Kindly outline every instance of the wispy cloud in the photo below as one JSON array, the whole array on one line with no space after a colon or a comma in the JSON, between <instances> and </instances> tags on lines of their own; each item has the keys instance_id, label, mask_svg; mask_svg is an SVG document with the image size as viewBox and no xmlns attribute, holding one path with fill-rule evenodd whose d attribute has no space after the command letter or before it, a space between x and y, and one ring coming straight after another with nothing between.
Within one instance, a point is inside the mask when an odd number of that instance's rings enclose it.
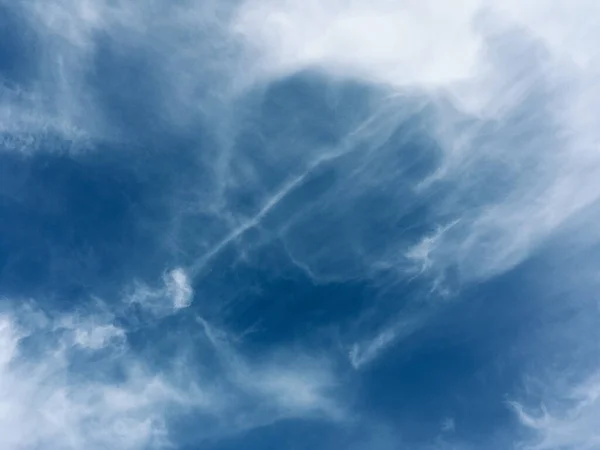
<instances>
[{"instance_id":1,"label":"wispy cloud","mask_svg":"<svg viewBox=\"0 0 600 450\"><path fill-rule=\"evenodd\" d=\"M302 71L313 71L342 82L350 79L387 92L399 111L413 98L425 97L425 107L434 119L423 125L434 142L429 171L403 191L404 172L395 164L396 152L381 144L355 156L348 166L353 180L322 198L323 207L313 207L283 234L296 264L314 277L331 278L331 271L369 277L382 268L394 267L402 278L418 273L431 279L435 292L446 294L445 273L450 273L461 283L485 280L512 269L547 245L561 229L596 207L600 194L600 160L595 149L599 140L592 105L599 105L597 52L592 46L597 5L589 1L579 1L567 10L557 1L504 2L501 6L484 0L454 2L451 6L436 2L292 2L244 2L234 17L232 28L257 62L249 66L259 80L277 80ZM357 230L370 226L373 214L352 215L344 205L360 208L360 196L378 189L381 208L396 211L377 224L393 222L416 205L429 204L428 226L404 239L403 233L389 233L385 253L364 242ZM394 340L393 323L370 339L361 351L353 350L351 362L371 361ZM319 222L345 231L320 243L316 249L294 251L296 239L305 249L312 232L319 234ZM578 233L590 233L596 224L579 222ZM395 126L400 127L406 117L399 116ZM412 103L415 116L423 112ZM401 153L401 140L393 141Z\"/></svg>"},{"instance_id":2,"label":"wispy cloud","mask_svg":"<svg viewBox=\"0 0 600 450\"><path fill-rule=\"evenodd\" d=\"M252 260L254 249L279 240L290 262L315 283L361 280L394 286L423 281L431 284L430 297L409 299L423 308L395 308L382 324L364 326L347 353L354 369L366 366L424 325L440 304L428 300L449 294L445 279L458 278L458 285L484 281L518 266L548 244L568 225L591 245L598 243L593 217L600 199L599 107L598 3L591 0L488 1L284 0L149 2L66 0L15 2L0 0L7 12L20 16L40 46L31 58L28 83L0 79L0 143L2 150L30 153L61 150L45 143L48 136L58 136L70 151L112 139L156 145L148 135L162 128L175 135L206 129L206 138L189 157L198 174L168 198L167 224L154 239L171 244L174 263L158 282L135 281L123 306L139 305L159 322L197 313L192 302L216 300L196 298L211 268L230 251ZM228 417L239 430L287 417L319 416L337 420L346 416L336 398L335 371L324 358L270 354L259 362L230 341L227 331L202 319L200 324L214 370L235 393L229 395L191 374L158 371L129 348L128 329L113 317L44 319L40 325L18 325L31 314L15 311L2 318L0 368L0 442L7 448L28 448L50 442L57 448L93 447L142 448L168 444L169 408L191 408L218 420ZM590 425L597 417L596 384L587 381L566 409L537 416L516 405L520 420L541 435L537 448L593 448L599 438ZM109 367L101 367L102 378L87 379L74 370L77 352L108 352L113 369L130 364L117 384L109 379ZM26 353L30 341L45 348L35 366ZM142 112L152 115L151 126L131 126ZM297 99L281 94L283 88L295 90ZM123 87L117 82L133 67Z\"/></svg>"},{"instance_id":3,"label":"wispy cloud","mask_svg":"<svg viewBox=\"0 0 600 450\"><path fill-rule=\"evenodd\" d=\"M534 433L534 437L527 443L523 444L523 448L536 449L550 449L589 450L597 448L600 444L600 432L597 425L600 418L600 386L597 375L570 389L570 392L561 393L559 398L550 399L556 406L551 410L543 406L535 410L528 409L519 403L512 403L520 422Z\"/></svg>"},{"instance_id":4,"label":"wispy cloud","mask_svg":"<svg viewBox=\"0 0 600 450\"><path fill-rule=\"evenodd\" d=\"M171 314L180 309L190 306L193 299L193 291L187 273L181 268L176 268L166 272L163 276L163 285L157 288L153 288L142 282L135 283L131 292L127 297L127 302L134 304L138 304L144 308L159 316Z\"/></svg>"},{"instance_id":5,"label":"wispy cloud","mask_svg":"<svg viewBox=\"0 0 600 450\"><path fill-rule=\"evenodd\" d=\"M349 352L349 361L354 368L358 369L370 363L395 344L409 337L423 326L426 322L430 312L425 309L421 312L417 313L408 312L403 316L387 324L373 337L370 336L351 345Z\"/></svg>"},{"instance_id":6,"label":"wispy cloud","mask_svg":"<svg viewBox=\"0 0 600 450\"><path fill-rule=\"evenodd\" d=\"M135 361L126 367L125 380L110 382L104 378L111 364L108 359L99 367L100 371L94 378L83 378L69 366L77 361L72 352L107 349L111 352L113 338L121 339L122 331L107 325L67 328L58 328L54 332L45 328L34 330L21 328L15 318L4 315L0 321L1 357L0 377L2 381L0 426L2 447L9 449L22 449L49 446L59 449L73 449L85 446L93 449L114 446L130 449L153 447L160 448L168 443L162 409L187 398L194 402L189 392L184 395L158 374L152 375ZM29 342L45 338L50 342L35 342L42 347L38 353L30 356L22 348Z\"/></svg>"},{"instance_id":7,"label":"wispy cloud","mask_svg":"<svg viewBox=\"0 0 600 450\"><path fill-rule=\"evenodd\" d=\"M437 2L388 1L276 2L245 1L229 8L191 2L169 6L157 3L75 2L64 0L49 3L33 2L27 6L33 26L45 41L39 65L49 69L40 74L48 82L27 95L41 99L25 109L13 107L14 101L3 103L13 128L28 117L50 117L62 130L78 130L90 136L103 136L111 119L105 116L84 74L94 71L100 37L116 41L131 53L152 51L165 69L155 77L158 89L167 93L155 107L165 112L164 121L193 114L194 106L204 119L203 104L212 106L214 128L222 145L216 154L201 157L215 175L195 189L206 192L202 202L220 206L201 211L225 223L227 230L223 236L202 244L207 250L190 270L192 274L215 252L234 241L303 186L311 169L321 166L323 152L345 154L339 149L308 149L309 143L297 143L302 151L271 153L269 141L259 149L262 158L277 171L287 171L295 162L299 173L285 176L267 193L261 186L269 183L254 159L242 153L231 137L243 131L240 123L246 119L231 112L233 107L246 111L242 93L294 74L312 69L333 78L359 81L373 91L386 92L390 98L401 93L390 110L412 109L404 98L425 97L435 116L429 128L440 156L436 167L407 189L399 189L397 153L385 147L386 139L409 115L394 113L370 129L371 146L366 149L360 136L340 138L340 146L361 148L356 155L332 165L352 175L351 182L338 181L335 192L323 195L291 220L305 228L317 226L312 216L325 206L341 220L351 223L346 206L368 191L387 192L380 198L387 209L399 204L419 205L431 200L433 191L448 189L431 218L439 227L460 224L433 244L430 233L412 239L413 250L428 243L427 271L441 271L456 265L465 279L486 277L517 265L565 222L598 199L597 179L599 163L592 149L598 138L592 112L598 99L593 46L589 46L595 5L583 0L567 11L551 0L495 5L483 0L463 0L450 6ZM354 250L348 257L369 276L380 267L399 265L398 254L414 255L406 250L411 243L391 236L387 252L362 247L358 229L370 225L364 214L342 246ZM248 192L262 191L253 218L242 217L229 202L238 184ZM291 257L316 277L329 278L336 274L318 273L333 265L321 257L312 262L297 251ZM274 226L294 253L294 228L287 220ZM30 128L24 136L9 132L5 140L14 147L27 147L35 131ZM215 94L209 102L183 92L208 92L209 85ZM402 212L389 213L388 221L400 219ZM40 110L38 105L54 104L51 110ZM580 189L582 178L590 188ZM250 180L240 174L254 172Z\"/></svg>"},{"instance_id":8,"label":"wispy cloud","mask_svg":"<svg viewBox=\"0 0 600 450\"><path fill-rule=\"evenodd\" d=\"M207 333L213 343L212 349L224 364L212 367L210 379L204 379L200 372L185 368L179 356L191 342L179 342L179 347L167 363L156 367L134 352L128 342L128 330L116 325L115 319L100 311L84 314L51 317L31 307L3 313L0 321L0 426L2 447L8 449L26 449L44 445L59 449L96 448L114 447L132 449L168 447L179 439L169 433L169 420L172 414L184 412L197 416L200 428L190 433L197 440L231 434L275 422L284 418L317 416L334 420L340 419L341 410L332 396L335 383L330 371L309 359L293 361L289 356L267 358L260 364L247 362L227 341L227 333L219 332L218 345L214 331ZM214 384L213 377L222 378L221 382Z\"/></svg>"},{"instance_id":9,"label":"wispy cloud","mask_svg":"<svg viewBox=\"0 0 600 450\"><path fill-rule=\"evenodd\" d=\"M598 278L594 260L595 251L574 251L579 256L577 261L569 260L569 251L563 252L562 276L546 285L546 289L554 293L557 298L550 297L551 304L547 304L541 313L554 310L552 316L560 320L545 320L540 327L541 339L532 344L530 364L522 369L524 389L520 393L511 395L509 404L527 434L520 440L518 448L533 449L592 449L598 447L600 440L597 424L600 417L600 355L597 344L600 314L596 297ZM569 261L572 267L564 267L564 261Z\"/></svg>"},{"instance_id":10,"label":"wispy cloud","mask_svg":"<svg viewBox=\"0 0 600 450\"><path fill-rule=\"evenodd\" d=\"M452 216L440 224L459 223L454 233L446 233L428 253L427 267L457 265L465 278L484 277L506 270L524 259L546 238L564 222L598 198L597 178L599 165L592 149L597 138L585 106L596 102L596 81L588 74L594 63L588 33L593 33L588 13L595 8L589 1L578 2L577 8L570 8L567 22L561 19L561 7L553 1L507 2L499 7L484 1L468 0L445 6L438 2L372 2L368 5L357 2L245 2L235 18L234 28L260 56L257 70L270 79L308 69L321 71L338 78L352 78L393 91L414 89L451 102L452 108L440 107L433 130L443 155L442 161L432 178L422 180L437 189L440 185L451 186L451 204L440 204L438 208L451 208ZM566 52L565 39L572 43L575 60ZM413 249L433 244L429 235ZM581 177L590 179L585 190L579 189ZM391 157L380 151L369 156L384 159Z\"/></svg>"}]
</instances>

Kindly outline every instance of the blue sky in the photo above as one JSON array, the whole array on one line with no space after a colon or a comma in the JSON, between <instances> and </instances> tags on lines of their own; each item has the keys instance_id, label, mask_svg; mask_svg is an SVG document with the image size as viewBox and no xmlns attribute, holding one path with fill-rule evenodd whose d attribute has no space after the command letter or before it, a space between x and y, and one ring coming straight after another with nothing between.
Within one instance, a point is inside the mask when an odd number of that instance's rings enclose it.
<instances>
[{"instance_id":1,"label":"blue sky","mask_svg":"<svg viewBox=\"0 0 600 450\"><path fill-rule=\"evenodd\" d=\"M230 1L0 0L0 447L9 450L50 449L313 450L592 450L600 448L600 331L599 274L600 125L596 117L600 102L599 5L590 0L557 1L411 0L236 0Z\"/></svg>"}]
</instances>

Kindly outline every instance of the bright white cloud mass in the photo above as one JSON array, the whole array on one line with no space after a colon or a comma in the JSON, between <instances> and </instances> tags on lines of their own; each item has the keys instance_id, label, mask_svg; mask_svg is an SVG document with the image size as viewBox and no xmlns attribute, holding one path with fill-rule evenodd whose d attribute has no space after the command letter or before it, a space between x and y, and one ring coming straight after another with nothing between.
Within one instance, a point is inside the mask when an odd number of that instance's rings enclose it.
<instances>
[{"instance_id":1,"label":"bright white cloud mass","mask_svg":"<svg viewBox=\"0 0 600 450\"><path fill-rule=\"evenodd\" d=\"M600 448L600 305L597 300L600 196L600 3L590 0L455 0L236 0L232 1L0 0L0 447L4 449L199 449L538 449L591 450Z\"/></svg>"}]
</instances>

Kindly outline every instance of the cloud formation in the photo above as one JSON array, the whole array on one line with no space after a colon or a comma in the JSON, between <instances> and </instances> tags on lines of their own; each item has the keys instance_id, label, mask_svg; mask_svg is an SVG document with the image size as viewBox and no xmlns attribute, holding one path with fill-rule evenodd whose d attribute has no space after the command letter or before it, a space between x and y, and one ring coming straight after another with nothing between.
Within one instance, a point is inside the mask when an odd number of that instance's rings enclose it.
<instances>
[{"instance_id":1,"label":"cloud formation","mask_svg":"<svg viewBox=\"0 0 600 450\"><path fill-rule=\"evenodd\" d=\"M76 352L96 352L119 345L123 331L108 325L87 325L49 330L43 325L35 331L21 328L16 319L3 314L1 324L1 345L2 413L0 422L2 447L9 449L25 449L51 446L58 449L95 448L114 446L130 449L151 447L160 448L166 446L167 440L163 413L159 411L172 403L178 403L191 398L189 392L184 395L158 374L151 375L133 361L128 366L123 380L111 382L105 378L114 362L108 359L98 367L101 373L89 378L77 373L70 367L76 359ZM28 340L48 339L51 343L35 342L42 347L33 356L23 352L22 347Z\"/></svg>"},{"instance_id":2,"label":"cloud formation","mask_svg":"<svg viewBox=\"0 0 600 450\"><path fill-rule=\"evenodd\" d=\"M150 170L158 200L142 205L152 211L132 228L156 233L144 243L160 248L166 270L157 281L150 272L114 289L127 297L110 313L41 317L33 326L31 312L11 311L3 317L0 330L3 397L0 442L7 448L32 448L51 441L56 448L94 447L143 448L168 445L170 416L187 408L218 423L199 432L201 438L247 429L293 417L319 417L338 422L349 416L337 400L337 373L328 348L321 356L292 357L293 347L269 349L264 359L249 355L228 329L229 312L250 308L249 288L232 283L236 268L263 270L273 277L297 270L315 286L360 282L381 290L345 324L332 319L323 328L339 327L341 348L352 370L365 368L429 323L431 317L460 297L461 290L489 281L518 267L559 239L569 241L566 228L596 246L595 220L600 192L598 49L600 6L591 0L558 1L416 0L301 0L181 1L36 0L18 4L0 0L0 8L31 36L26 46L37 50L10 61L27 76L2 75L0 79L0 144L3 152L30 155L105 151L104 144L120 143L134 179L144 170L138 161L168 155L182 164L170 170ZM536 448L593 448L599 438L591 425L597 416L596 383L586 382L570 398L575 406L538 416L516 405L521 422L542 436ZM171 322L194 322L201 363L190 357L198 372L153 367L149 359L135 352L131 336ZM176 348L184 353L195 347L183 338ZM35 365L26 351L38 351L45 350ZM100 369L91 379L79 364ZM127 206L144 209L133 200Z\"/></svg>"},{"instance_id":3,"label":"cloud formation","mask_svg":"<svg viewBox=\"0 0 600 450\"><path fill-rule=\"evenodd\" d=\"M298 193L321 168L332 166L342 173L330 195L326 192L314 203L266 228L283 237L292 259L317 278L369 276L380 267L403 267L415 260L408 241L394 237L386 252L362 246L358 224L328 245L332 248L306 256L294 248L306 233L322 234L313 219L325 207L333 222L357 223L344 206L361 201L370 191L388 191L379 195L384 209L430 202L434 193L451 184L448 194L438 199L430 220L441 230L453 225L427 253L428 270L442 272L454 266L465 279L487 277L517 265L568 219L596 201L597 159L592 149L597 138L591 112L597 103L593 50L590 45L592 3L580 0L563 21L561 5L550 0L492 5L482 0L464 0L449 7L439 2L377 1L367 5L352 1L314 2L242 2L229 9L189 2L175 6L114 2L34 2L27 7L37 31L45 40L40 64L55 69L43 71L43 85L53 88L25 95L40 99L27 108L12 108L12 100L3 105L15 120L5 121L14 127L29 114L57 115L39 110L39 101L61 111L60 130L77 129L91 136L106 136L111 119L95 99L85 74L94 69L104 45L103 36L132 52L145 55L151 48L166 69L150 80L154 89L163 92L161 120L169 121L195 109L211 106L217 137L222 144L216 154L201 157L215 175L197 188L203 211L228 229L224 236L201 244L208 249L193 267L241 238L249 230L255 229ZM232 107L245 111L243 96L261 86L308 70L358 82L393 99L386 118L364 105L362 116L372 118L367 132L342 131L327 148L312 148L309 141L286 145L284 134L267 136L257 155L246 155L235 143L235 135L243 135L245 117L230 113ZM408 188L397 185L400 174L413 156L400 156L387 140L425 103L435 118L426 125L436 150L422 159L433 158L423 176ZM233 201L241 189L254 198L254 217L245 220ZM7 141L24 148L32 138L8 131ZM382 221L400 220L405 215L398 211L371 224L360 218L361 227L380 226ZM432 239L428 231L412 242L413 249ZM269 180L260 160L271 166L276 177ZM210 88L219 93L210 102L203 92ZM284 144L287 151L270 152L270 146ZM176 94L182 90L199 93L197 98ZM589 179L589 189L579 190L581 179ZM194 40L183 42L182 31L190 33ZM426 96L408 106L406 99ZM210 47L222 41L222 51ZM321 253L341 259L339 264ZM206 26L205 34L192 30ZM300 114L298 108L285 114Z\"/></svg>"},{"instance_id":4,"label":"cloud formation","mask_svg":"<svg viewBox=\"0 0 600 450\"><path fill-rule=\"evenodd\" d=\"M600 415L600 386L596 376L583 382L569 389L564 398L559 399L561 405L554 411L549 411L544 405L539 411L531 411L525 408L519 403L514 403L513 406L521 423L536 434L531 443L524 444L523 448L536 449L579 449L584 450L597 448L600 443L600 433L597 426Z\"/></svg>"},{"instance_id":5,"label":"cloud formation","mask_svg":"<svg viewBox=\"0 0 600 450\"><path fill-rule=\"evenodd\" d=\"M0 406L0 441L6 449L26 449L49 445L57 449L98 448L115 447L131 449L172 447L181 438L169 434L169 421L179 413L195 415L197 427L191 431L190 438L200 441L230 434L290 417L309 417L313 414L334 420L341 419L341 410L329 394L334 387L332 375L326 368L309 359L293 361L267 358L259 366L247 362L227 342L226 334L210 329L204 324L213 351L222 363L211 368L210 378L203 379L202 371L184 367L181 353L190 343L182 341L170 361L156 368L141 354L136 354L128 341L128 331L115 325L115 320L100 311L88 314L53 317L36 310L33 305L10 313L4 312L0 324L0 378L2 382ZM205 358L210 358L210 348L204 348Z\"/></svg>"}]
</instances>

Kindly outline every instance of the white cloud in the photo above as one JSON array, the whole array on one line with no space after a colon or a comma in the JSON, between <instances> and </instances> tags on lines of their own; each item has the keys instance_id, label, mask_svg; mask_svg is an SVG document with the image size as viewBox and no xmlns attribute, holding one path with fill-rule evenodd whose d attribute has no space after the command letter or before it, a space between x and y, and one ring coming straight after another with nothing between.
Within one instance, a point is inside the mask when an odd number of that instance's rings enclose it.
<instances>
[{"instance_id":1,"label":"white cloud","mask_svg":"<svg viewBox=\"0 0 600 450\"><path fill-rule=\"evenodd\" d=\"M27 92L18 87L2 83L2 79L0 77L0 151L14 151L29 154L44 148L44 139L50 136L57 135L64 138L66 150L70 150L75 146L86 150L90 145L90 137L86 131L59 112L55 114L44 107L44 100L39 92Z\"/></svg>"},{"instance_id":2,"label":"white cloud","mask_svg":"<svg viewBox=\"0 0 600 450\"><path fill-rule=\"evenodd\" d=\"M107 447L130 449L164 447L167 443L167 439L162 408L167 408L168 404L180 401L174 389L160 376L153 376L133 361L127 369L127 376L125 382L112 384L100 378L92 380L80 377L68 367L71 361L69 353L75 344L93 350L112 346L104 339L107 334L114 335L116 329L106 334L107 328L96 328L92 331L73 328L73 335L50 335L44 338L51 330L21 330L14 317L3 315L0 320L0 446L8 450L30 449L46 446L62 450L83 448L98 449ZM40 354L30 357L20 349L25 339L47 339Z\"/></svg>"},{"instance_id":3,"label":"white cloud","mask_svg":"<svg viewBox=\"0 0 600 450\"><path fill-rule=\"evenodd\" d=\"M567 8L556 0L505 1L500 5L484 0L439 1L379 0L367 3L354 0L308 1L244 1L228 9L213 2L189 2L172 6L152 3L57 0L27 4L33 24L45 43L39 63L52 89L26 94L35 101L17 102L11 93L0 109L8 130L4 148L33 148L40 130L48 126L68 135L104 136L107 130L83 74L92 69L98 35L118 41L126 53L151 48L165 69L157 78L170 95L156 108L180 119L195 109L210 108L221 145L215 155L204 156L216 179L197 187L199 199L206 207L199 212L221 221L226 232L220 237L197 236L206 252L189 271L191 277L215 252L238 241L244 233L254 228L302 185L308 173L321 168L322 153L347 154L350 146L362 150L341 168L352 175L352 182L336 192L335 204L326 196L288 220L319 231L312 217L324 207L340 211L338 220L348 223L346 207L362 192L386 191L389 210L407 199L394 191L399 179L394 152L380 149L395 127L411 115L396 112L407 108L404 96L426 94L437 113L430 130L443 154L435 173L413 186L420 194L410 202L426 201L441 185L452 198L436 208L452 216L438 224L442 227L457 220L460 225L431 242L431 234L412 242L412 250L427 248L426 260L415 262L433 273L457 265L465 279L490 276L514 266L536 250L557 228L599 199L598 177L600 164L594 150L599 139L594 112L600 100L597 78L595 2L578 0ZM228 207L227 188L238 184L261 192L264 181L247 156L232 147L238 127L231 111L239 100L229 95L242 85L251 90L257 81L266 83L305 70L315 70L334 78L350 78L387 93L393 112L370 128L370 140L378 142L365 150L364 136L348 136L340 149L291 149L270 153L268 142L261 149L263 159L283 172L295 167L298 173L280 173L283 182L263 195L265 210L258 208L250 219ZM340 243L349 257L331 256L338 240L330 240L313 259L294 249L294 227L285 221L274 227L283 232L293 260L316 279L336 279L376 273L378 268L400 265L411 244L391 236L385 252L375 252L356 241L361 225L349 229L347 242ZM190 93L204 91L218 92L206 103ZM256 174L250 181L236 173L231 165ZM356 267L354 274L339 274L344 267ZM519 109L530 103L530 116ZM400 210L385 219L398 220ZM55 105L49 110L40 109L41 104ZM368 164L379 166L375 173Z\"/></svg>"},{"instance_id":4,"label":"white cloud","mask_svg":"<svg viewBox=\"0 0 600 450\"><path fill-rule=\"evenodd\" d=\"M575 450L592 450L600 447L600 431L597 426L600 421L600 382L598 376L591 378L572 389L559 399L560 407L555 407L553 411L549 411L546 407L542 407L540 411L533 411L526 409L520 402L512 404L521 423L535 433L536 437L529 443L524 443L523 448L542 450L556 449Z\"/></svg>"},{"instance_id":5,"label":"white cloud","mask_svg":"<svg viewBox=\"0 0 600 450\"><path fill-rule=\"evenodd\" d=\"M369 278L392 269L401 277L430 276L436 294L451 292L445 284L446 274L462 283L484 280L515 267L549 243L566 227L578 222L573 234L595 235L596 221L580 219L598 208L600 197L600 124L594 111L600 106L598 32L600 20L597 1L581 0L571 3L549 0L492 2L483 0L453 2L396 0L367 2L351 1L246 1L234 14L231 29L247 53L249 80L269 83L303 71L316 71L330 79L359 81L379 92L386 92L390 113L370 129L369 139L346 139L343 146L355 147L336 168L339 179L337 186L294 213L280 233L293 262L314 280ZM422 125L433 139L439 152L434 169L406 189L402 179L411 175L396 164L400 153L418 151L388 131L407 120L404 109L420 116L423 103L434 118ZM383 250L371 246L375 233L366 238L361 234L369 225L401 222L405 210L422 203L431 204L428 230L408 239L401 230L388 235ZM397 326L393 321L351 347L350 360L356 368L371 362L402 337L403 321ZM390 212L376 223L374 210L359 215L362 195L382 199L377 207ZM381 107L381 99L374 94L374 110ZM426 96L424 102L411 102L411 96Z\"/></svg>"},{"instance_id":6,"label":"white cloud","mask_svg":"<svg viewBox=\"0 0 600 450\"><path fill-rule=\"evenodd\" d=\"M258 53L259 59L256 70L263 71L263 76L277 77L312 68L343 77L357 77L369 83L382 84L392 87L411 86L450 86L459 81L472 82L485 63L486 33L492 31L499 21L520 26L542 40L549 50L562 58L566 57L583 66L593 63L594 55L597 51L593 44L597 29L594 21L599 8L597 4L589 0L578 0L569 4L556 0L505 1L501 4L485 0L462 0L450 3L439 0L416 1L412 0L377 0L367 4L356 0L305 1L267 1L245 0L236 12L232 21L233 32L241 35L243 41Z\"/></svg>"},{"instance_id":7,"label":"white cloud","mask_svg":"<svg viewBox=\"0 0 600 450\"><path fill-rule=\"evenodd\" d=\"M429 314L427 310L424 310L418 314L407 312L405 316L390 322L383 329L376 333L374 337L368 337L352 345L349 352L349 361L355 369L359 369L364 366L370 363L396 343L411 336L416 331L423 326L427 319Z\"/></svg>"},{"instance_id":8,"label":"white cloud","mask_svg":"<svg viewBox=\"0 0 600 450\"><path fill-rule=\"evenodd\" d=\"M182 268L176 268L169 272L166 278L166 285L167 291L173 302L173 306L176 310L190 306L192 300L193 292L186 273Z\"/></svg>"},{"instance_id":9,"label":"white cloud","mask_svg":"<svg viewBox=\"0 0 600 450\"><path fill-rule=\"evenodd\" d=\"M472 19L481 3L476 0L462 0L450 3L435 0L421 1L400 1L378 0L367 3L353 0L313 1L250 1L245 2L238 11L233 26L234 31L241 34L260 56L257 70L265 72L266 76L281 76L312 68L341 76L357 77L371 83L381 83L391 86L414 85L423 86L443 84L468 77L476 60L481 39L472 30Z\"/></svg>"},{"instance_id":10,"label":"white cloud","mask_svg":"<svg viewBox=\"0 0 600 450\"><path fill-rule=\"evenodd\" d=\"M439 107L436 127L431 129L443 152L443 160L433 179L423 181L425 197L442 183L450 183L454 202L439 207L452 209L459 227L433 242L428 235L412 250L428 248L425 266L434 270L457 264L465 279L491 276L518 264L564 223L600 198L600 162L595 150L599 137L592 110L599 105L595 37L596 2L581 0L566 8L559 2L548 0L494 3L481 0L415 2L408 0L389 1L269 2L247 0L237 12L232 26L257 59L256 72L270 80L312 68L338 78L353 78L381 88L406 92L409 88L451 101L453 108ZM486 196L490 184L502 182L505 192ZM360 185L374 182L371 178L356 181ZM494 135L485 130L499 127ZM372 158L388 158L380 152ZM491 179L479 174L493 173ZM309 263L298 262L312 270ZM587 187L580 189L583 178Z\"/></svg>"},{"instance_id":11,"label":"white cloud","mask_svg":"<svg viewBox=\"0 0 600 450\"><path fill-rule=\"evenodd\" d=\"M270 423L280 419L316 416L335 421L345 419L345 412L341 404L335 399L339 387L335 378L333 369L326 358L315 358L299 352L294 354L286 348L257 360L249 360L236 350L224 332L199 319L200 323L224 367L224 374L235 386L257 402L254 418L243 427Z\"/></svg>"},{"instance_id":12,"label":"white cloud","mask_svg":"<svg viewBox=\"0 0 600 450\"><path fill-rule=\"evenodd\" d=\"M563 245L559 247L562 259L553 266L544 268L549 272L542 272L543 300L538 302L540 311L540 324L528 333L530 339L524 340L518 352L525 356L521 370L523 390L512 395L509 403L527 434L519 433L521 440L517 448L541 450L557 449L572 450L589 450L597 448L600 443L600 432L597 426L600 420L600 355L598 347L600 311L597 296L599 282L595 260L597 249L592 250ZM579 243L582 248L586 243Z\"/></svg>"},{"instance_id":13,"label":"white cloud","mask_svg":"<svg viewBox=\"0 0 600 450\"><path fill-rule=\"evenodd\" d=\"M332 396L335 385L332 370L306 357L268 356L261 361L249 361L230 344L226 333L204 324L213 346L204 348L201 340L179 340L177 348L166 356L169 362L157 367L132 350L127 341L127 330L116 325L111 315L104 312L51 317L43 314L32 305L0 315L0 447L9 450L22 450L46 446L61 450L115 448L132 449L168 447L178 439L169 433L169 419L173 413L197 414L197 425L188 437L198 440L228 435L288 418L317 416L334 420L342 418L341 410ZM215 366L206 364L203 358L186 361L180 358L188 346L204 352L209 361L217 356L222 364ZM88 360L94 354L102 357Z\"/></svg>"},{"instance_id":14,"label":"white cloud","mask_svg":"<svg viewBox=\"0 0 600 450\"><path fill-rule=\"evenodd\" d=\"M189 307L193 299L193 290L185 270L181 268L174 268L165 273L163 277L163 286L157 288L153 288L144 283L138 282L134 284L133 291L127 297L128 302L138 304L150 311L157 316L162 316L174 313L178 310Z\"/></svg>"},{"instance_id":15,"label":"white cloud","mask_svg":"<svg viewBox=\"0 0 600 450\"><path fill-rule=\"evenodd\" d=\"M197 192L193 212L176 210L181 222L195 214L215 222L219 232L201 230L178 246L198 248L197 263L167 272L160 287L139 284L130 298L162 317L191 304L195 279L222 249L244 244L244 234L264 224L265 232L284 240L293 261L315 280L368 278L395 267L398 276L429 275L438 283L446 269L457 268L463 281L485 279L514 267L550 240L559 229L582 213L595 208L600 195L599 123L596 115L600 101L598 38L598 2L545 0L491 2L484 0L414 0L244 1L224 15L213 2L186 2L173 6L132 2L55 0L27 2L33 26L44 42L39 63L40 81L29 90L0 88L0 127L3 149L32 150L44 132L55 132L73 141L107 135L106 126L83 75L92 70L96 35L101 34L117 41L125 53L149 49L164 70L158 77L170 98L157 106L177 122L202 110L217 137L217 148L201 156L212 177L188 190ZM239 129L235 91L255 88L305 70L314 70L330 78L358 80L378 92L364 114L369 125L341 136L338 148L321 148L310 142L263 142L254 156L234 146ZM253 364L233 350L216 347L218 355L231 362L225 374L250 397L268 398L266 412L257 413L258 421L272 420L280 410L291 416L317 410L335 416L328 394L331 375L300 363ZM126 394L93 401L64 383L57 386L70 394L52 399L65 410L80 408L73 395L87 408L107 411L99 414L109 435L135 448L150 439L149 424L163 419L139 404L126 412L133 435L120 437L125 409L114 398L129 398L130 392L151 397L153 406L173 397L168 388L144 388L152 384L153 376L136 374ZM408 152L393 131L413 115L421 115L426 106L435 117L426 124L441 154L434 170L407 187L402 183L408 171L397 162ZM352 346L349 357L355 368L369 363L424 322L410 319L389 323ZM380 247L370 245L378 225L401 222L412 205L437 201L428 220L438 221L438 232L425 231L410 239L395 228ZM13 371L15 341L11 330L1 344L8 367L2 369L14 402L25 397L43 411L49 406L38 398L39 373L20 381ZM334 188L292 208L293 213L276 215L313 174L332 164L337 170ZM77 325L72 334L75 344L92 350L123 343L122 330L107 324ZM551 434L544 422L532 422L547 435L547 442L559 442L571 430L579 430L584 444L595 435L584 429L594 409L582 408L577 415L552 421L558 434ZM235 186L258 191L254 213L239 212L227 195ZM49 439L64 428L79 429L81 423L65 412L64 425L31 425ZM250 157L263 161L283 181L271 183ZM380 200L375 211L355 213L370 195ZM31 435L8 422L15 443ZM17 418L40 416L17 408ZM595 224L583 221L578 231L584 233ZM106 386L91 386L91 391L105 393ZM443 200L434 200L439 191L446 193ZM424 94L427 100L409 101Z\"/></svg>"},{"instance_id":16,"label":"white cloud","mask_svg":"<svg viewBox=\"0 0 600 450\"><path fill-rule=\"evenodd\" d=\"M98 349L106 347L110 341L121 341L124 339L125 335L123 330L111 324L106 325L94 326L87 328L76 328L74 339L76 344L85 347L92 349Z\"/></svg>"}]
</instances>

